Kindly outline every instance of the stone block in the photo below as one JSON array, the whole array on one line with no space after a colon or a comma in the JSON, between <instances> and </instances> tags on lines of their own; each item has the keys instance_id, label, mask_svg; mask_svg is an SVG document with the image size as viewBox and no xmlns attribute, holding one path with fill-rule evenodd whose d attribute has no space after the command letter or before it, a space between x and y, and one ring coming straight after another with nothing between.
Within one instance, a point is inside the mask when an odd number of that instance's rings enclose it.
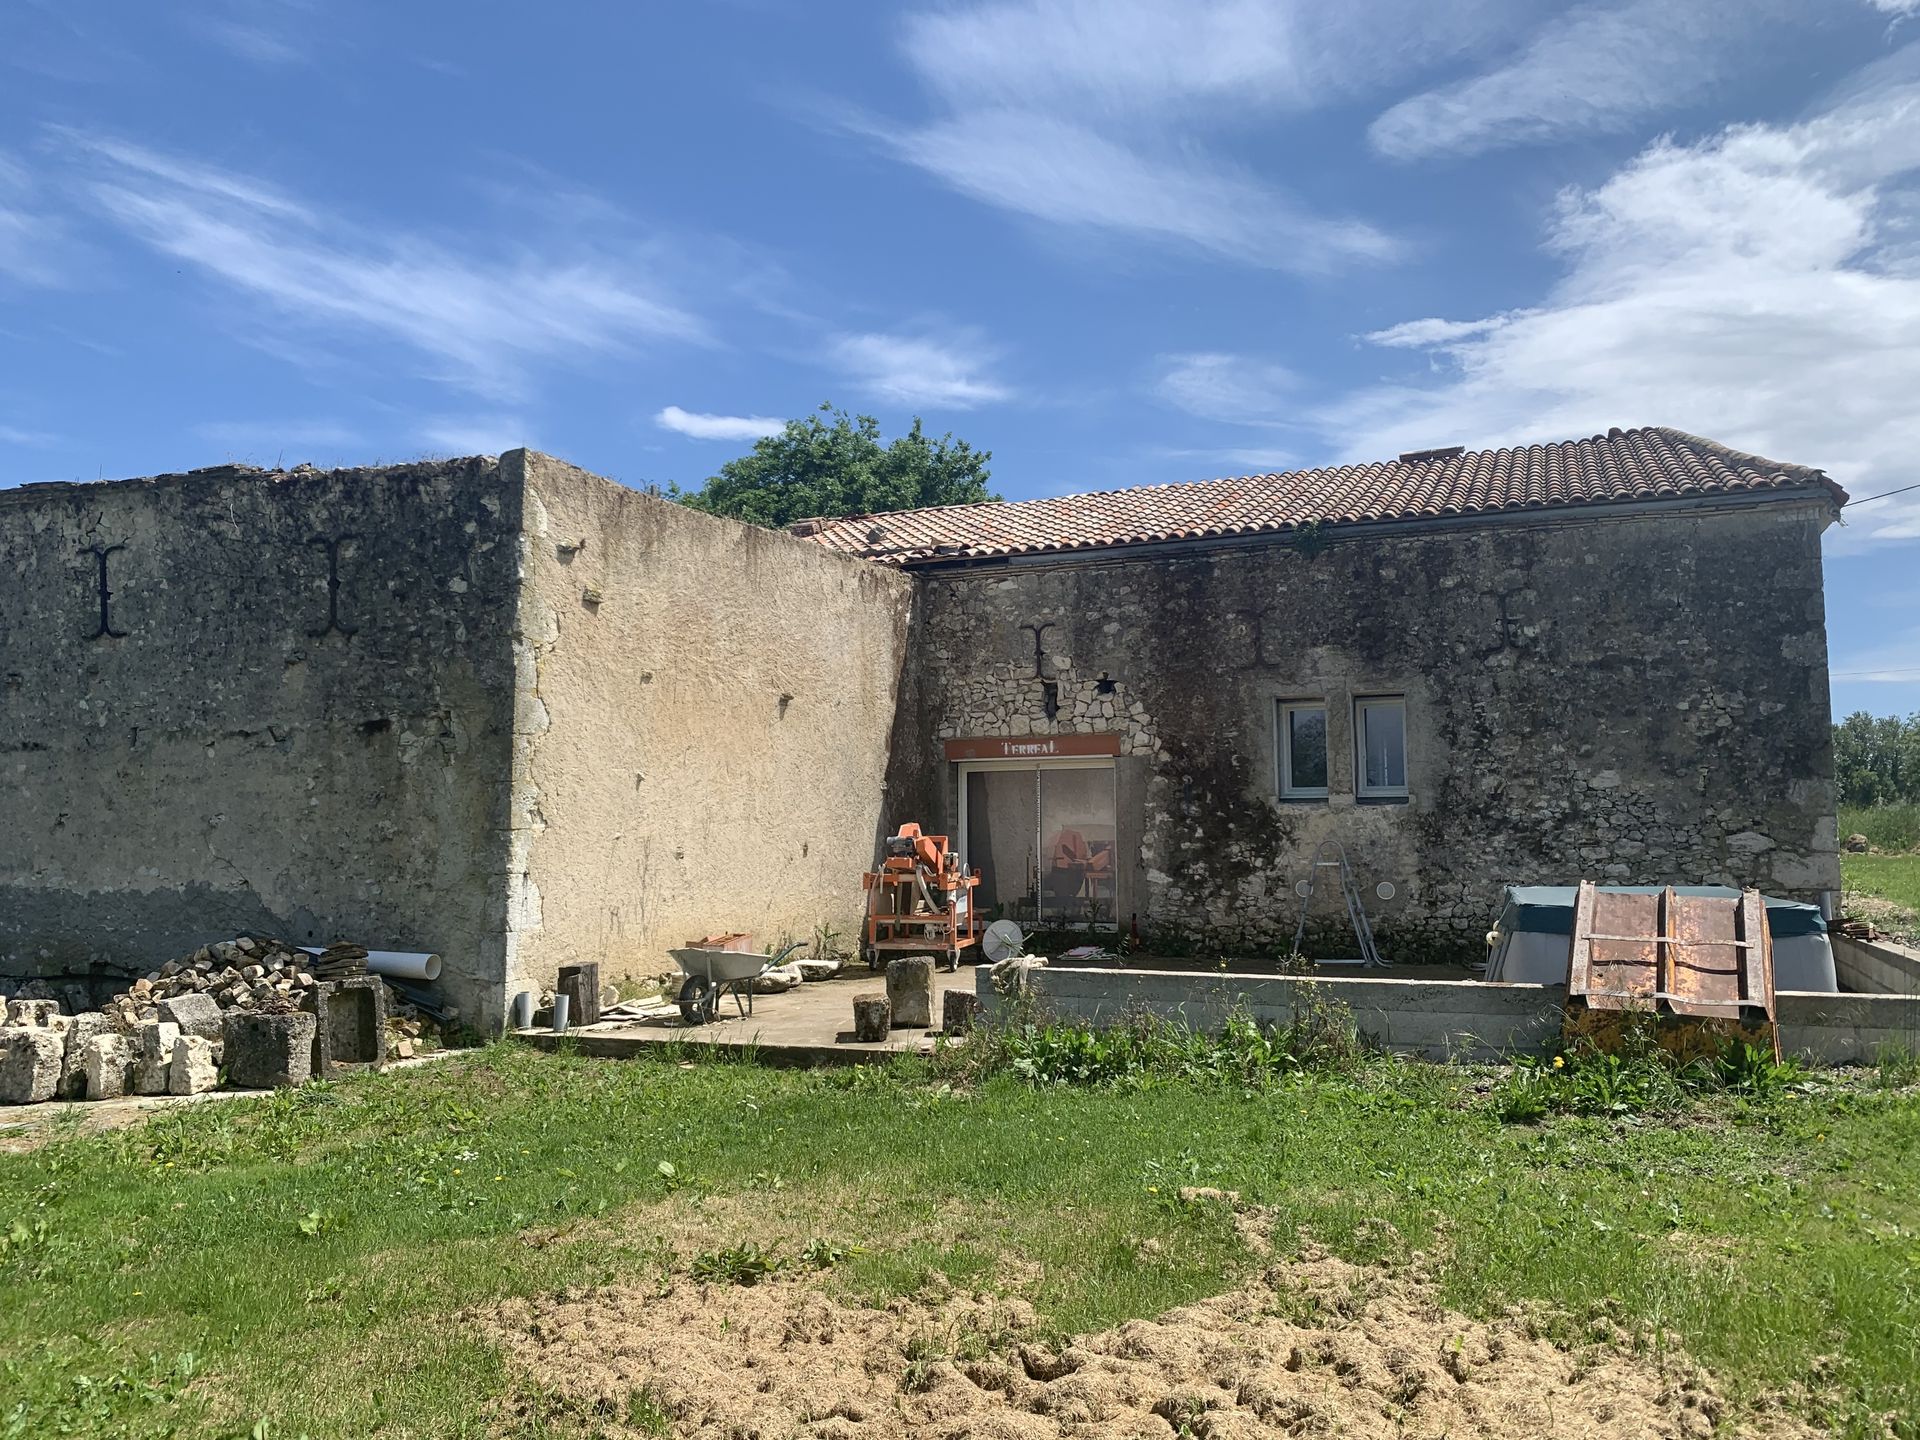
<instances>
[{"instance_id":1,"label":"stone block","mask_svg":"<svg viewBox=\"0 0 1920 1440\"><path fill-rule=\"evenodd\" d=\"M167 1076L167 1092L173 1095L193 1095L216 1089L218 1085L218 1064L214 1043L198 1035L181 1035L175 1040Z\"/></svg>"},{"instance_id":2,"label":"stone block","mask_svg":"<svg viewBox=\"0 0 1920 1440\"><path fill-rule=\"evenodd\" d=\"M181 1033L179 1027L171 1022L155 1021L140 1025L132 1037L136 1048L134 1094L155 1095L167 1093L174 1046Z\"/></svg>"},{"instance_id":3,"label":"stone block","mask_svg":"<svg viewBox=\"0 0 1920 1440\"><path fill-rule=\"evenodd\" d=\"M112 1024L107 1015L95 1011L76 1014L66 1032L62 1075L57 1094L61 1099L78 1100L87 1097L85 1061L88 1044L95 1037L113 1030Z\"/></svg>"},{"instance_id":4,"label":"stone block","mask_svg":"<svg viewBox=\"0 0 1920 1440\"><path fill-rule=\"evenodd\" d=\"M932 1009L934 985L934 959L928 955L892 959L888 964L886 972L886 989L891 1008L891 1024L897 1028L926 1028L932 1026Z\"/></svg>"},{"instance_id":5,"label":"stone block","mask_svg":"<svg viewBox=\"0 0 1920 1440\"><path fill-rule=\"evenodd\" d=\"M315 1013L308 1011L285 1013L232 1012L227 1016L224 1046L230 1083L242 1089L263 1089L295 1086L306 1082L312 1074L312 1056L317 1025Z\"/></svg>"},{"instance_id":6,"label":"stone block","mask_svg":"<svg viewBox=\"0 0 1920 1440\"><path fill-rule=\"evenodd\" d=\"M866 994L853 998L853 1031L855 1042L878 1043L886 1040L891 1024L891 1003L885 994Z\"/></svg>"},{"instance_id":7,"label":"stone block","mask_svg":"<svg viewBox=\"0 0 1920 1440\"><path fill-rule=\"evenodd\" d=\"M65 1032L41 1026L20 1026L0 1029L0 1104L24 1104L39 1103L54 1098L59 1084L65 1051Z\"/></svg>"},{"instance_id":8,"label":"stone block","mask_svg":"<svg viewBox=\"0 0 1920 1440\"><path fill-rule=\"evenodd\" d=\"M555 987L556 994L567 994L570 998L570 1026L578 1026L596 1023L600 1019L601 995L600 966L597 961L559 967Z\"/></svg>"},{"instance_id":9,"label":"stone block","mask_svg":"<svg viewBox=\"0 0 1920 1440\"><path fill-rule=\"evenodd\" d=\"M62 1007L56 999L14 999L7 1002L5 1024L10 1026L45 1027L51 1019L60 1015Z\"/></svg>"},{"instance_id":10,"label":"stone block","mask_svg":"<svg viewBox=\"0 0 1920 1440\"><path fill-rule=\"evenodd\" d=\"M83 1061L86 1097L91 1100L117 1098L128 1093L132 1083L135 1058L133 1044L127 1036L113 1031L105 1031L92 1037L87 1043Z\"/></svg>"},{"instance_id":11,"label":"stone block","mask_svg":"<svg viewBox=\"0 0 1920 1440\"><path fill-rule=\"evenodd\" d=\"M798 965L787 965L769 969L753 979L751 986L754 994L772 994L783 993L799 987L804 981Z\"/></svg>"},{"instance_id":12,"label":"stone block","mask_svg":"<svg viewBox=\"0 0 1920 1440\"><path fill-rule=\"evenodd\" d=\"M191 992L160 1001L157 1008L162 1019L178 1026L181 1034L201 1037L218 1045L224 1038L223 1011L210 994Z\"/></svg>"},{"instance_id":13,"label":"stone block","mask_svg":"<svg viewBox=\"0 0 1920 1440\"><path fill-rule=\"evenodd\" d=\"M388 1014L388 990L380 977L370 975L347 980L319 983L303 997L302 1008L311 1011L315 1019L310 1066L311 1075L331 1079L346 1066L384 1066L386 1062L386 1033Z\"/></svg>"},{"instance_id":14,"label":"stone block","mask_svg":"<svg viewBox=\"0 0 1920 1440\"><path fill-rule=\"evenodd\" d=\"M977 995L971 991L955 988L944 992L942 998L942 1031L949 1036L958 1036L970 1033L976 1021L979 1004Z\"/></svg>"}]
</instances>

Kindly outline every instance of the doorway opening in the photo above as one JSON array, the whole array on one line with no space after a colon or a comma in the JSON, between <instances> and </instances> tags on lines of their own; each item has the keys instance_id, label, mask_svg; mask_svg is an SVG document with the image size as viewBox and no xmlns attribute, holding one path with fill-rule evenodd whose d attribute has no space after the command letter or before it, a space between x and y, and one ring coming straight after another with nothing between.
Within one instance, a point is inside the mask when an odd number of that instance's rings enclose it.
<instances>
[{"instance_id":1,"label":"doorway opening","mask_svg":"<svg viewBox=\"0 0 1920 1440\"><path fill-rule=\"evenodd\" d=\"M1038 763L988 762L959 765L961 856L982 877L975 901L987 913L1029 924L1110 926L1115 923L1117 898L1115 767L1109 758Z\"/></svg>"}]
</instances>

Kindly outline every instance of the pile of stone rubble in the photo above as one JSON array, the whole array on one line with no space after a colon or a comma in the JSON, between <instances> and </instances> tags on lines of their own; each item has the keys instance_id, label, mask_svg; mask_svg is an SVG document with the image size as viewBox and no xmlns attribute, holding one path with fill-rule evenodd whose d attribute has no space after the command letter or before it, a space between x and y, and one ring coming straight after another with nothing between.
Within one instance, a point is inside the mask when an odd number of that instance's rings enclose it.
<instances>
[{"instance_id":1,"label":"pile of stone rubble","mask_svg":"<svg viewBox=\"0 0 1920 1440\"><path fill-rule=\"evenodd\" d=\"M316 988L317 957L281 941L245 937L204 947L182 961L171 961L136 981L102 1007L124 1029L159 1019L162 1002L191 994L207 995L221 1010L259 1008L268 1011L298 1009L301 995Z\"/></svg>"},{"instance_id":2,"label":"pile of stone rubble","mask_svg":"<svg viewBox=\"0 0 1920 1440\"><path fill-rule=\"evenodd\" d=\"M227 1083L243 1090L297 1084L309 1078L327 1047L315 1042L323 997L346 986L375 988L382 1025L379 1060L410 1057L428 1024L377 979L366 976L364 948L334 945L317 956L277 940L244 937L214 944L137 979L98 1010L68 1015L56 999L9 1000L0 1030L0 1104L114 1098L126 1095L193 1095Z\"/></svg>"}]
</instances>

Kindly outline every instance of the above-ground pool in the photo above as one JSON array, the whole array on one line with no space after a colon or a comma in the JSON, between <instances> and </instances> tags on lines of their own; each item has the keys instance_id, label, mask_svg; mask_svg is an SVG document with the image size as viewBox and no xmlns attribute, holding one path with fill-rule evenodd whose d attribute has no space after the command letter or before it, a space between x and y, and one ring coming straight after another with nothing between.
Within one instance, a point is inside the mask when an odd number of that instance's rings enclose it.
<instances>
[{"instance_id":1,"label":"above-ground pool","mask_svg":"<svg viewBox=\"0 0 1920 1440\"><path fill-rule=\"evenodd\" d=\"M1572 886L1508 886L1500 913L1490 937L1486 980L1523 983L1563 983L1567 978L1576 889ZM1835 966L1824 918L1817 906L1769 897L1764 901L1772 945L1775 991L1837 993ZM1673 887L1680 896L1738 899L1740 892L1726 886ZM1659 894L1665 886L1598 886L1599 892L1619 894Z\"/></svg>"}]
</instances>

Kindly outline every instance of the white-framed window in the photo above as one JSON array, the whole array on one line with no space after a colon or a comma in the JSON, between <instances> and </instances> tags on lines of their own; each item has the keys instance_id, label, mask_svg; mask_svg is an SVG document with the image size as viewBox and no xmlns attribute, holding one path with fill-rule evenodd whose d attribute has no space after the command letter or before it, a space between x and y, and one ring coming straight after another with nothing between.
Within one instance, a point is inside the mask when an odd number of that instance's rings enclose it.
<instances>
[{"instance_id":1,"label":"white-framed window","mask_svg":"<svg viewBox=\"0 0 1920 1440\"><path fill-rule=\"evenodd\" d=\"M1278 768L1280 796L1285 799L1325 798L1328 794L1328 737L1326 704L1322 699L1278 702Z\"/></svg>"},{"instance_id":2,"label":"white-framed window","mask_svg":"<svg viewBox=\"0 0 1920 1440\"><path fill-rule=\"evenodd\" d=\"M1356 699L1354 719L1356 776L1356 793L1359 798L1403 798L1409 795L1406 765L1406 704L1403 696L1380 696Z\"/></svg>"}]
</instances>

